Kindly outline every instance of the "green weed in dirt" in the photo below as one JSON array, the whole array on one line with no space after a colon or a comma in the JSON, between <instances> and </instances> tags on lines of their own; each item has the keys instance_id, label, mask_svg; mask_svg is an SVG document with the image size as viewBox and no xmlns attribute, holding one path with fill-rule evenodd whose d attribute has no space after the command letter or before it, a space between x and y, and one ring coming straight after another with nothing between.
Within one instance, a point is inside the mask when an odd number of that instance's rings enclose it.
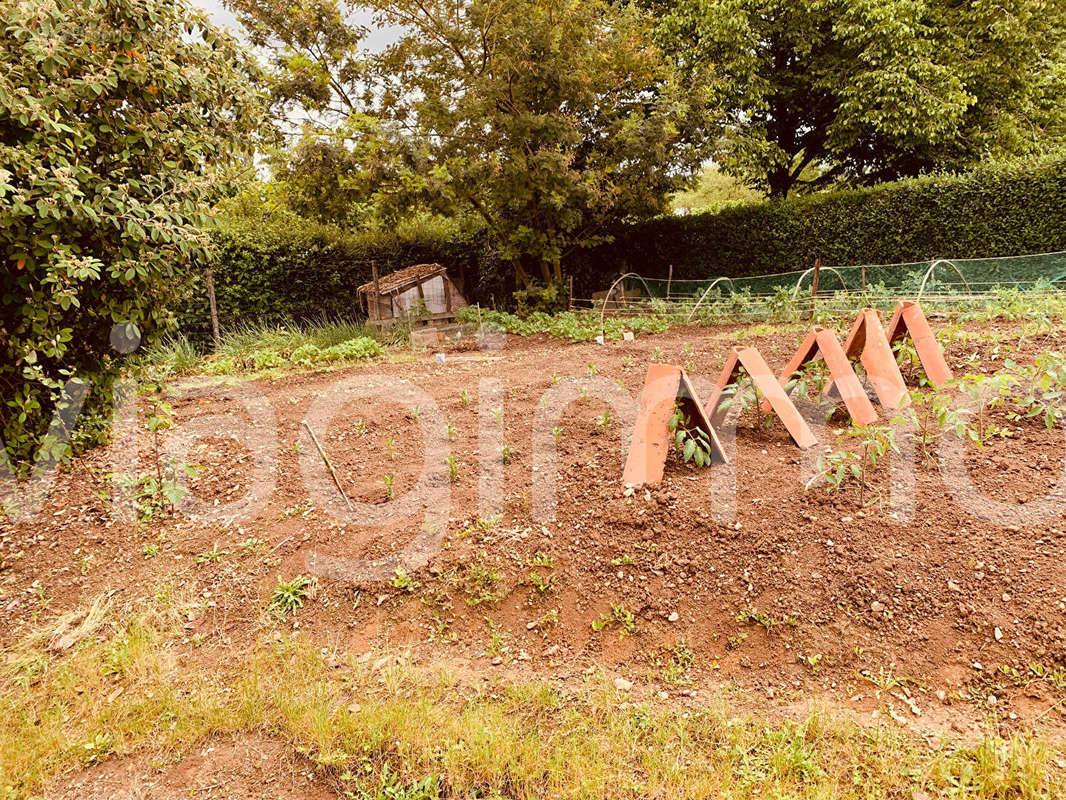
<instances>
[{"instance_id":1,"label":"green weed in dirt","mask_svg":"<svg viewBox=\"0 0 1066 800\"><path fill-rule=\"evenodd\" d=\"M511 681L494 672L489 680L446 664L413 664L394 652L380 670L344 651L325 648L305 634L276 636L267 630L259 640L219 657L202 648L175 660L185 621L180 603L164 607L141 606L120 612L99 607L72 645L59 653L49 647L54 625L42 627L3 648L7 674L0 691L0 798L41 797L58 776L73 777L85 767L143 751L172 764L213 737L268 732L299 754L323 784L351 797L504 797L526 800L545 797L680 798L837 798L855 800L929 797L1052 800L1065 780L1062 744L1028 732L999 736L993 727L975 741L961 742L948 737L917 738L889 720L868 728L819 710L795 719L769 721L736 714L724 698L685 708L619 699L607 675L596 672L576 684ZM680 680L689 658L679 647L669 678Z\"/></svg>"}]
</instances>

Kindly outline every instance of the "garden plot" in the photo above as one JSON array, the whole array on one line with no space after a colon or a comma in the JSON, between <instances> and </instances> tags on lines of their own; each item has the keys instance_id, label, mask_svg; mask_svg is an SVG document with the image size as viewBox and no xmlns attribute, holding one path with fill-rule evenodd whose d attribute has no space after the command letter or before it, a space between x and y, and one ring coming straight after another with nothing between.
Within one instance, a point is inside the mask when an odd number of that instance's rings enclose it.
<instances>
[{"instance_id":1,"label":"garden plot","mask_svg":"<svg viewBox=\"0 0 1066 800\"><path fill-rule=\"evenodd\" d=\"M901 353L917 416L913 506L905 515L892 512L888 445L870 449L875 430L851 428L843 410L830 419L813 459L797 450L785 429L752 404L737 423L735 513L724 519L712 499L713 470L670 458L660 486L627 491L620 480L629 433L624 402L607 402L613 388L636 403L649 362L679 363L693 376L714 376L736 342L756 347L775 368L786 363L805 332L802 324L683 328L606 345L511 336L502 352L451 352L442 365L430 353L406 362L370 361L357 366L239 383L178 382L169 389L172 422L159 436L201 431L186 457L188 494L202 511L234 503L265 480L264 500L253 516L205 522L146 500L128 520L115 515L112 454L101 449L83 456L57 478L48 513L32 524L5 522L0 590L9 622L2 635L9 647L45 621L103 596L113 606L145 602L180 609L184 627L179 657L212 664L276 631L353 653L409 652L499 676L535 677L578 686L590 670L605 670L620 691L699 704L734 686L740 705L789 716L813 700L864 719L928 730L977 731L990 710L1004 731L1031 724L1061 730L1066 692L1066 518L1056 514L1033 526L992 523L961 507L937 468L943 429L963 433L962 453L975 490L1002 502L1019 503L1045 496L1062 480L1066 448L1055 401L1034 399L1063 362L1048 353L1066 350L1066 329L1051 324L977 320L957 324L933 320L960 389L919 388L919 370ZM399 502L421 481L448 494L447 512L429 534L422 509L371 525L343 519L341 491L357 507ZM562 409L545 429L556 450L555 515L544 516L534 465L534 432L547 404ZM240 434L266 406L277 423L267 462ZM308 470L325 474L302 424L313 427L340 483L310 486ZM970 393L987 401L967 413L954 409ZM376 386L377 396L356 397L337 388ZM438 454L440 439L447 453L422 478L423 461ZM146 454L155 435L141 431ZM486 481L501 489L486 501ZM437 436L422 435L429 417Z\"/></svg>"}]
</instances>

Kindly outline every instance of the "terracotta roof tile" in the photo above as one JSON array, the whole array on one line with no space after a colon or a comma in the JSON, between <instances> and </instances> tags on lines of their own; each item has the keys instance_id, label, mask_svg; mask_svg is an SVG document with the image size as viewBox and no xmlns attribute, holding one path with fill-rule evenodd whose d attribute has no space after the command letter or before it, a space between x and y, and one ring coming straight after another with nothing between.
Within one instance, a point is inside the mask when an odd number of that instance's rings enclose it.
<instances>
[{"instance_id":1,"label":"terracotta roof tile","mask_svg":"<svg viewBox=\"0 0 1066 800\"><path fill-rule=\"evenodd\" d=\"M442 265L435 263L430 264L417 264L379 277L379 289L382 294L389 294L415 283L421 278L431 276L445 271ZM375 282L371 281L358 287L358 292L372 292Z\"/></svg>"}]
</instances>

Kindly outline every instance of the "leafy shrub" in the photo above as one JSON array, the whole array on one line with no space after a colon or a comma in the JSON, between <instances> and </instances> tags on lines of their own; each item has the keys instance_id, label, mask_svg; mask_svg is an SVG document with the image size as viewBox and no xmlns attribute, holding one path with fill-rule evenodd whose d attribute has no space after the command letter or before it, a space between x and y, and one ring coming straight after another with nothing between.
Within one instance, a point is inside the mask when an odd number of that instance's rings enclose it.
<instances>
[{"instance_id":1,"label":"leafy shrub","mask_svg":"<svg viewBox=\"0 0 1066 800\"><path fill-rule=\"evenodd\" d=\"M673 325L683 321L683 317L654 316L610 317L603 320L603 328L599 313L565 312L553 315L542 312L534 312L525 317L497 311L480 310L481 325L517 335L527 336L542 334L573 341L590 341L603 334L606 340L620 340L627 329L636 333L662 333ZM459 309L457 316L460 322L473 324L478 322L478 310L470 308Z\"/></svg>"},{"instance_id":2,"label":"leafy shrub","mask_svg":"<svg viewBox=\"0 0 1066 800\"><path fill-rule=\"evenodd\" d=\"M37 449L46 458L66 455L70 447L46 431L71 379L89 383L88 418L102 420L122 358L109 345L114 323L133 323L148 342L159 337L173 320L169 308L185 287L193 264L204 259L209 245L202 232L207 211L240 170L262 120L258 93L250 79L256 70L239 45L182 0L23 0L4 3L0 43L0 356L0 434L15 465L25 465ZM131 350L141 337L127 326L128 344Z\"/></svg>"},{"instance_id":3,"label":"leafy shrub","mask_svg":"<svg viewBox=\"0 0 1066 800\"><path fill-rule=\"evenodd\" d=\"M307 366L316 363L322 356L322 351L315 344L309 343L299 347L292 352L290 359L293 363Z\"/></svg>"},{"instance_id":4,"label":"leafy shrub","mask_svg":"<svg viewBox=\"0 0 1066 800\"><path fill-rule=\"evenodd\" d=\"M384 350L378 341L369 337L360 337L329 347L320 354L320 360L326 362L361 359L382 355Z\"/></svg>"},{"instance_id":5,"label":"leafy shrub","mask_svg":"<svg viewBox=\"0 0 1066 800\"><path fill-rule=\"evenodd\" d=\"M283 356L275 351L267 350L261 350L252 354L251 360L256 370L262 370L280 367L285 364L285 360Z\"/></svg>"}]
</instances>

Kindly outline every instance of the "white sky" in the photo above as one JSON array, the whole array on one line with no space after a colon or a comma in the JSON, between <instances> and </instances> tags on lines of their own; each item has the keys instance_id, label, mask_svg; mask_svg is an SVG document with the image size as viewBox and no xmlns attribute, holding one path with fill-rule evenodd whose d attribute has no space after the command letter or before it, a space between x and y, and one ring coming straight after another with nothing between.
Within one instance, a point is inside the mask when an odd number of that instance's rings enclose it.
<instances>
[{"instance_id":1,"label":"white sky","mask_svg":"<svg viewBox=\"0 0 1066 800\"><path fill-rule=\"evenodd\" d=\"M239 26L231 12L225 8L220 0L191 0L192 5L197 6L207 11L216 25L229 27L236 33Z\"/></svg>"},{"instance_id":2,"label":"white sky","mask_svg":"<svg viewBox=\"0 0 1066 800\"><path fill-rule=\"evenodd\" d=\"M397 40L399 28L379 28L372 24L371 15L365 11L359 10L352 15L352 21L369 28L369 33L360 45L367 50L376 51ZM190 0L191 4L206 10L216 25L230 28L234 34L240 34L240 26L231 12L226 8L221 0Z\"/></svg>"}]
</instances>

